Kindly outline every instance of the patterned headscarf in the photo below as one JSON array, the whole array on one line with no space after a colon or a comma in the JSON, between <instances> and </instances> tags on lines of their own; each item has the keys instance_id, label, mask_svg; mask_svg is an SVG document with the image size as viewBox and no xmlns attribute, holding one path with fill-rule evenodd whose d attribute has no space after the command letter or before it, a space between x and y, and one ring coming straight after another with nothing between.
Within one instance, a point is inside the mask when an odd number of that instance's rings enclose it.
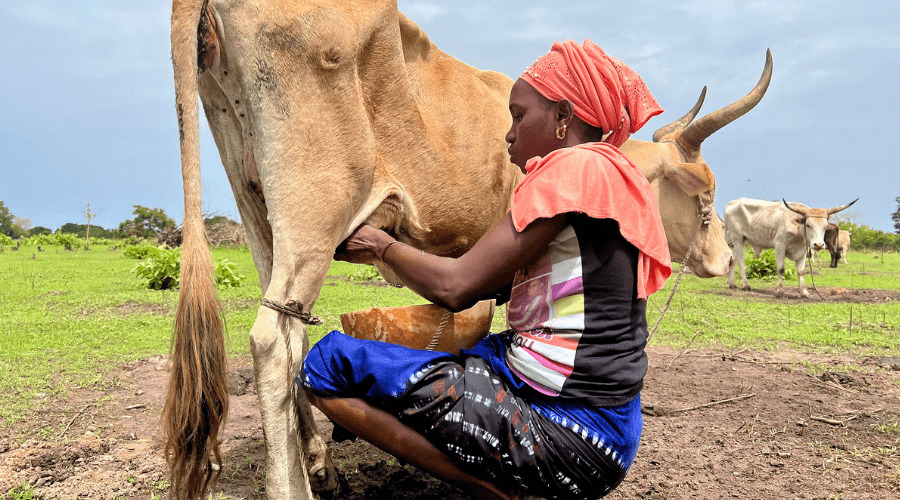
<instances>
[{"instance_id":1,"label":"patterned headscarf","mask_svg":"<svg viewBox=\"0 0 900 500\"><path fill-rule=\"evenodd\" d=\"M619 148L632 133L640 129L649 119L663 111L652 95L639 75L621 61L608 55L597 45L586 38L582 46L572 40L554 43L549 53L537 59L520 77L531 85L545 97L555 102L565 98L573 102L575 115L590 125L601 128L605 133L613 132L605 141Z\"/></svg>"}]
</instances>

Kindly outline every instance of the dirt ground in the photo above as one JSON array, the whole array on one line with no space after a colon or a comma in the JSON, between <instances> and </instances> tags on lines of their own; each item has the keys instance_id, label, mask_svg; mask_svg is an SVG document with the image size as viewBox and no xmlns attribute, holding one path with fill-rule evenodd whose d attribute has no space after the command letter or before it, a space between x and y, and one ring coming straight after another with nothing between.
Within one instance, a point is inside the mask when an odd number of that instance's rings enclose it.
<instances>
[{"instance_id":1,"label":"dirt ground","mask_svg":"<svg viewBox=\"0 0 900 500\"><path fill-rule=\"evenodd\" d=\"M643 394L645 428L637 458L623 484L606 498L621 499L839 499L875 499L900 498L900 357L861 357L814 355L790 350L775 352L678 350L654 347L648 349L650 364ZM38 498L166 498L166 471L160 447L158 423L165 387L165 358L148 358L124 367L104 389L84 388L73 391L67 401L44 398L36 403L37 412L25 422L0 430L0 493L12 499L21 484L31 483ZM265 462L262 432L249 360L233 360L230 374L231 408L223 439L225 464L214 498L265 499ZM333 444L333 457L345 482L340 499L467 499L466 493L441 482L361 441ZM323 432L330 437L331 424L317 412Z\"/></svg>"}]
</instances>

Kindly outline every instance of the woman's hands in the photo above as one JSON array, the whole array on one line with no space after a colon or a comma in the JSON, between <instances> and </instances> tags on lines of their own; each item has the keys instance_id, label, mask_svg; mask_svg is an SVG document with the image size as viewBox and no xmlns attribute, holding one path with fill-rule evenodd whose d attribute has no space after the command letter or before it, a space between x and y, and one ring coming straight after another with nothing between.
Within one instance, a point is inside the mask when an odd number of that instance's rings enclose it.
<instances>
[{"instance_id":1,"label":"woman's hands","mask_svg":"<svg viewBox=\"0 0 900 500\"><path fill-rule=\"evenodd\" d=\"M383 231L367 224L362 224L343 242L338 247L335 252L334 259L359 264L371 264L382 260L382 254L389 243L396 241L390 235Z\"/></svg>"}]
</instances>

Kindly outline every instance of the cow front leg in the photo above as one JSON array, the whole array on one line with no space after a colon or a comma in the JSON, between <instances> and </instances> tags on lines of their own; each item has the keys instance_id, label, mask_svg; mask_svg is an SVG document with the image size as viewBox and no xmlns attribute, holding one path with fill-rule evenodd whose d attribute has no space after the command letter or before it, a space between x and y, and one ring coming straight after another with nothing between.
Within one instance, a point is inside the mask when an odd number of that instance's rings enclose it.
<instances>
[{"instance_id":1,"label":"cow front leg","mask_svg":"<svg viewBox=\"0 0 900 500\"><path fill-rule=\"evenodd\" d=\"M303 465L298 426L298 415L292 394L294 364L302 359L305 328L297 328L298 332L290 332L291 323L299 321L262 306L251 331L250 340L254 363L254 370L266 447L266 490L268 498L282 500L310 500L314 499ZM291 335L291 359L289 359L286 332Z\"/></svg>"},{"instance_id":2,"label":"cow front leg","mask_svg":"<svg viewBox=\"0 0 900 500\"><path fill-rule=\"evenodd\" d=\"M750 288L746 276L743 241L734 243L732 248L732 252L734 259L739 266L743 290L750 290ZM734 281L734 266L732 266L729 272L729 287L733 289L736 288Z\"/></svg>"},{"instance_id":3,"label":"cow front leg","mask_svg":"<svg viewBox=\"0 0 900 500\"><path fill-rule=\"evenodd\" d=\"M804 276L805 272L805 264L806 260L805 256L801 256L795 263L797 269L798 277L799 290L802 297L806 298L810 298L810 295L808 291L805 286L805 280Z\"/></svg>"}]
</instances>

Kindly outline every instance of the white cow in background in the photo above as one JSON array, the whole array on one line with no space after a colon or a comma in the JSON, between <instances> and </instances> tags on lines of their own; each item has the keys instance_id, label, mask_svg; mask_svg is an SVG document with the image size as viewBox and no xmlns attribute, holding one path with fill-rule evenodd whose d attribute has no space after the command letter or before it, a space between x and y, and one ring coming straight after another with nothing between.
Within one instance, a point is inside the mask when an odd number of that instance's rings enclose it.
<instances>
[{"instance_id":1,"label":"white cow in background","mask_svg":"<svg viewBox=\"0 0 900 500\"><path fill-rule=\"evenodd\" d=\"M726 241L732 246L733 257L740 267L743 290L749 290L744 259L744 243L749 244L756 254L762 249L773 248L776 256L778 280L776 293L779 297L783 295L782 286L785 256L794 261L797 268L800 294L805 297L809 297L809 293L806 289L803 275L808 249L814 252L825 248L824 233L830 216L847 208L859 199L842 206L827 209L811 208L799 203L792 203L741 198L728 203L725 210ZM736 288L734 281L734 268L729 271L728 283L730 288Z\"/></svg>"}]
</instances>

